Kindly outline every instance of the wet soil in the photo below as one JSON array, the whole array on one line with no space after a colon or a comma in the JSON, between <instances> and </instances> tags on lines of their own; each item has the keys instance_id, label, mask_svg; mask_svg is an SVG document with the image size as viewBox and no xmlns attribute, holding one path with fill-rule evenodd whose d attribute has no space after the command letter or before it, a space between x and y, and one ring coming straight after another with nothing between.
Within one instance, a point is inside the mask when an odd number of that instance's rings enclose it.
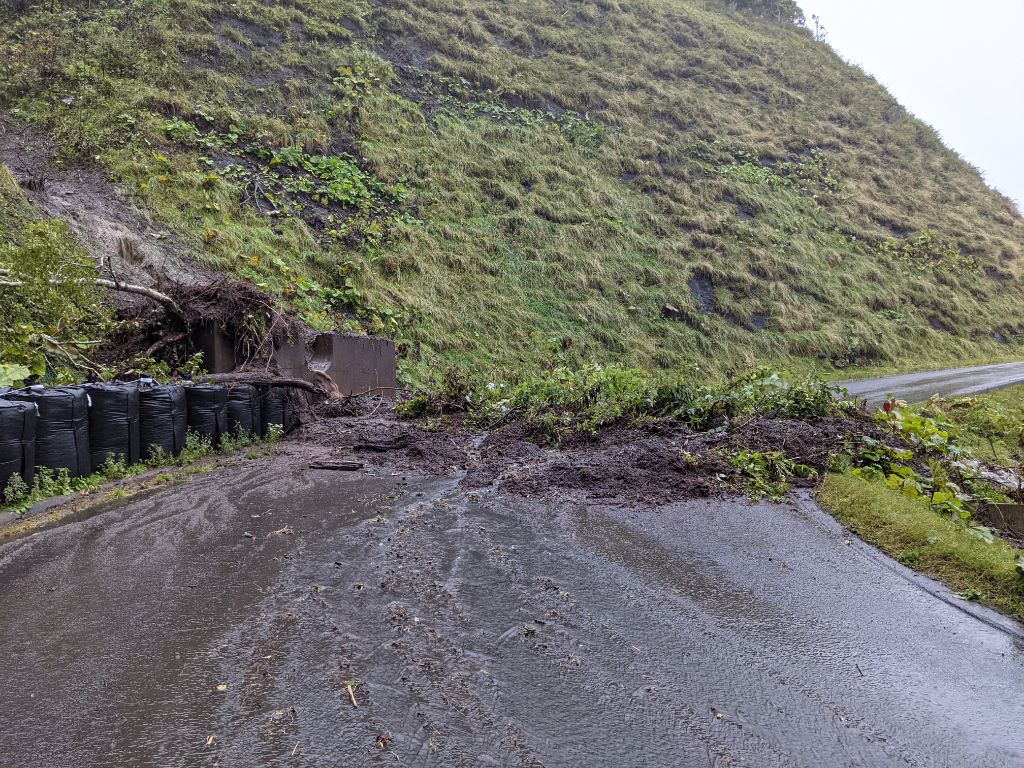
<instances>
[{"instance_id":1,"label":"wet soil","mask_svg":"<svg viewBox=\"0 0 1024 768\"><path fill-rule=\"evenodd\" d=\"M360 766L364 765L505 766L1011 766L1024 762L1023 636L979 619L922 589L896 567L866 554L807 499L754 506L721 488L687 489L688 468L666 474L668 455L710 439L667 424L617 431L559 452L532 443L511 427L481 439L463 433L426 431L373 414L315 422L271 457L235 463L175 487L106 507L89 517L0 546L0 645L9 659L1 692L0 766ZM769 422L754 430L768 444L798 448L803 433ZM308 469L310 458L356 456L367 467L358 473ZM613 490L615 470L628 487Z\"/></svg>"},{"instance_id":2,"label":"wet soil","mask_svg":"<svg viewBox=\"0 0 1024 768\"><path fill-rule=\"evenodd\" d=\"M169 281L189 285L208 282L212 275L191 263L184 245L164 231L130 203L126 191L109 181L99 166L85 164L61 165L54 160L56 149L51 141L32 128L0 115L0 161L8 166L40 216L66 220L80 246L96 259L102 276L121 281L157 287ZM127 306L142 302L136 297L118 293L114 298Z\"/></svg>"},{"instance_id":3,"label":"wet soil","mask_svg":"<svg viewBox=\"0 0 1024 768\"><path fill-rule=\"evenodd\" d=\"M729 465L728 456L740 450L784 452L788 457L823 473L830 456L842 442L869 432L887 440L891 436L861 419L835 418L812 423L772 418L757 418L729 430L696 433L669 420L655 420L639 426L614 426L595 435L577 435L555 448L541 444L518 424L507 425L480 437L453 426L429 431L416 424L397 422L391 415L371 416L364 415L342 420L322 420L307 427L302 438L332 450L332 456L351 455L382 466L431 473L465 470L462 486L473 488L496 486L527 497L568 497L619 502L663 503L677 499L735 495L743 486L743 477ZM794 482L811 486L813 477Z\"/></svg>"}]
</instances>

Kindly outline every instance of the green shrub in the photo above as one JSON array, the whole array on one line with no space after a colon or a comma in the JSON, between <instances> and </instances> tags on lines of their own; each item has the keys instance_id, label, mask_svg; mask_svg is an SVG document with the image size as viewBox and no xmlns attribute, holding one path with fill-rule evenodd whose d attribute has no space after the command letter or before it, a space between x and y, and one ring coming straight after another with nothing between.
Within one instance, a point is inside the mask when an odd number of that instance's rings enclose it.
<instances>
[{"instance_id":1,"label":"green shrub","mask_svg":"<svg viewBox=\"0 0 1024 768\"><path fill-rule=\"evenodd\" d=\"M47 367L77 367L83 363L89 344L76 344L77 341L91 341L94 336L102 337L111 328L109 311L101 302L101 296L93 281L96 275L95 263L76 246L67 224L53 220L29 222L7 242L0 242L0 364L21 366L38 375L44 373Z\"/></svg>"},{"instance_id":2,"label":"green shrub","mask_svg":"<svg viewBox=\"0 0 1024 768\"><path fill-rule=\"evenodd\" d=\"M819 382L786 383L779 374L762 368L721 385L705 385L620 366L589 365L577 369L561 366L514 384L491 384L475 388L458 376L448 375L434 393L421 394L397 406L400 416L413 417L465 410L470 424L488 429L515 420L541 438L554 442L571 433L593 434L600 429L622 421L639 421L652 418L672 418L699 430L725 426L739 416L760 415L794 419L811 420L840 413L845 406L838 398L839 390Z\"/></svg>"}]
</instances>

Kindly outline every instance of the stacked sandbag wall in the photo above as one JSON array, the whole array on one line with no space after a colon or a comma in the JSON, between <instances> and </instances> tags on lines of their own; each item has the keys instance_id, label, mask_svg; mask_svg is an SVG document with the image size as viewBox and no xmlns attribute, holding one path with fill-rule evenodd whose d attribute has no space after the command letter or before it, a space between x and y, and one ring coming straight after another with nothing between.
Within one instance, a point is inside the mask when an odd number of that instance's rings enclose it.
<instances>
[{"instance_id":1,"label":"stacked sandbag wall","mask_svg":"<svg viewBox=\"0 0 1024 768\"><path fill-rule=\"evenodd\" d=\"M26 486L31 486L34 480L35 460L35 447L37 423L37 409L34 403L20 402L0 399L0 503L4 500L3 493L12 477L19 476Z\"/></svg>"},{"instance_id":2,"label":"stacked sandbag wall","mask_svg":"<svg viewBox=\"0 0 1024 768\"><path fill-rule=\"evenodd\" d=\"M37 422L35 446L35 467L45 467L55 470L66 469L72 478L89 475L92 471L89 435L89 397L85 389L78 387L56 387L44 388L39 386L6 393L3 398L11 401L29 403L37 407Z\"/></svg>"},{"instance_id":3,"label":"stacked sandbag wall","mask_svg":"<svg viewBox=\"0 0 1024 768\"><path fill-rule=\"evenodd\" d=\"M270 433L270 428L275 426L286 432L292 428L292 416L287 389L282 387L268 386L259 386L261 417L261 436L265 437Z\"/></svg>"},{"instance_id":4,"label":"stacked sandbag wall","mask_svg":"<svg viewBox=\"0 0 1024 768\"><path fill-rule=\"evenodd\" d=\"M228 390L224 385L191 385L186 387L187 427L191 430L209 439L212 446L218 447L223 437L228 434L227 412Z\"/></svg>"},{"instance_id":5,"label":"stacked sandbag wall","mask_svg":"<svg viewBox=\"0 0 1024 768\"><path fill-rule=\"evenodd\" d=\"M237 384L229 387L227 397L227 423L229 434L239 436L260 436L262 432L261 398L258 390L255 386L247 384Z\"/></svg>"},{"instance_id":6,"label":"stacked sandbag wall","mask_svg":"<svg viewBox=\"0 0 1024 768\"><path fill-rule=\"evenodd\" d=\"M185 387L175 384L160 385L149 379L142 379L139 388L141 458L148 461L158 448L166 456L172 457L180 455L185 447L187 432L187 412Z\"/></svg>"},{"instance_id":7,"label":"stacked sandbag wall","mask_svg":"<svg viewBox=\"0 0 1024 768\"><path fill-rule=\"evenodd\" d=\"M141 450L139 386L137 382L115 382L111 383L95 383L83 385L91 401L89 412L89 436L91 464L94 471L98 470L109 460L119 460L129 465L139 461Z\"/></svg>"},{"instance_id":8,"label":"stacked sandbag wall","mask_svg":"<svg viewBox=\"0 0 1024 768\"><path fill-rule=\"evenodd\" d=\"M212 446L219 447L224 436L233 433L266 436L274 425L288 431L293 422L286 388L239 384L235 386L159 384L148 378L133 382L91 383L80 386L45 387L36 385L20 389L0 389L0 506L5 502L4 490L16 475L30 488L40 467L58 472L66 470L71 477L84 477L100 469L113 457L128 465L157 455L178 456L184 450L189 429L207 438Z\"/></svg>"}]
</instances>

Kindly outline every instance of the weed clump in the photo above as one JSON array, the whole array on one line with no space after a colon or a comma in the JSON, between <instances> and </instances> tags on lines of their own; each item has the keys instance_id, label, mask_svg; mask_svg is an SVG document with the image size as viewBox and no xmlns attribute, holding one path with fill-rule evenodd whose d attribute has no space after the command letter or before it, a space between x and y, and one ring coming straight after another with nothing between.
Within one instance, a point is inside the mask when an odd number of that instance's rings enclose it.
<instances>
[{"instance_id":1,"label":"weed clump","mask_svg":"<svg viewBox=\"0 0 1024 768\"><path fill-rule=\"evenodd\" d=\"M110 455L96 471L85 477L72 477L67 469L56 470L46 467L37 467L33 484L29 487L19 475L12 476L3 489L1 511L23 513L36 504L51 498L75 494L84 494L112 481L130 478L151 470L166 467L184 467L192 465L207 457L230 454L252 446L274 444L281 439L284 430L278 425L272 425L266 437L262 438L241 429L222 437L219 447L214 448L210 438L193 431L188 431L184 448L177 456L170 456L161 446L153 446L146 460L128 465L123 455ZM261 452L249 451L244 455L248 459L261 457ZM171 476L158 475L156 482L168 482Z\"/></svg>"},{"instance_id":2,"label":"weed clump","mask_svg":"<svg viewBox=\"0 0 1024 768\"><path fill-rule=\"evenodd\" d=\"M567 436L593 434L601 429L623 421L638 422L659 418L673 419L696 430L724 429L738 418L762 415L801 420L814 420L841 413L847 407L838 398L840 391L821 382L807 381L788 383L778 374L762 368L721 385L697 384L626 367L591 365L576 369L558 367L513 385L490 383L480 388L449 373L437 394L422 394L398 406L400 415L407 417L437 415L444 411L463 411L470 425L490 429L514 420L538 438L555 443Z\"/></svg>"}]
</instances>

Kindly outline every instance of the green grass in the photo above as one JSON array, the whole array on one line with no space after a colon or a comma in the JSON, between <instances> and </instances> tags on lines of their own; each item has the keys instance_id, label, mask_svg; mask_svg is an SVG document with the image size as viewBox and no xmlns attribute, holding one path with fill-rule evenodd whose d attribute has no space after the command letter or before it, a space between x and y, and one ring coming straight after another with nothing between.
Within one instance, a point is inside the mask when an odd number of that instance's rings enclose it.
<instances>
[{"instance_id":1,"label":"green grass","mask_svg":"<svg viewBox=\"0 0 1024 768\"><path fill-rule=\"evenodd\" d=\"M399 403L395 409L401 417L441 416L446 412L463 412L468 426L489 429L514 421L535 437L555 443L568 436L593 435L608 426L621 423L641 423L655 418L672 419L696 430L714 429L715 425L757 415L813 421L843 414L849 404L837 402L834 389L816 381L785 381L780 375L762 367L721 384L699 384L666 374L655 375L641 369L595 365L576 369L560 367L510 383L490 383L481 386L450 371L441 389Z\"/></svg>"},{"instance_id":2,"label":"green grass","mask_svg":"<svg viewBox=\"0 0 1024 768\"><path fill-rule=\"evenodd\" d=\"M942 582L962 596L970 598L1024 621L1024 574L1018 560L1023 554L999 539L988 543L969 534L964 526L933 511L925 499L910 498L892 490L880 482L869 482L848 474L828 474L818 494L820 504L854 533L909 567Z\"/></svg>"},{"instance_id":3,"label":"green grass","mask_svg":"<svg viewBox=\"0 0 1024 768\"><path fill-rule=\"evenodd\" d=\"M109 457L105 463L90 475L82 477L71 477L66 468L57 471L44 467L37 467L33 484L29 488L18 475L13 476L0 491L0 512L24 513L34 505L48 499L73 494L87 494L111 482L131 478L154 469L177 467L190 467L210 456L231 454L256 445L269 446L278 441L283 433L279 429L273 428L267 437L262 439L246 432L223 436L219 445L215 449L207 437L191 431L187 435L185 448L176 456L171 456L158 449L146 460L127 465L121 456ZM263 454L258 451L250 451L245 454L247 459L259 458ZM110 493L116 497L126 489L113 489Z\"/></svg>"},{"instance_id":4,"label":"green grass","mask_svg":"<svg viewBox=\"0 0 1024 768\"><path fill-rule=\"evenodd\" d=\"M985 462L1008 467L1018 466L1024 459L1024 385L1018 385L971 397L954 397L919 406L914 409L926 415L939 416L956 426L958 443L972 456Z\"/></svg>"},{"instance_id":5,"label":"green grass","mask_svg":"<svg viewBox=\"0 0 1024 768\"><path fill-rule=\"evenodd\" d=\"M709 0L648 0L633 3L470 0L400 0L382 5L356 0L215 3L210 0L122 0L84 5L58 2L0 15L0 107L50 133L67 159L101 163L143 208L190 247L198 261L265 286L315 327L356 326L396 335L403 344L403 376L418 384L449 362L473 373L509 377L556 362L569 365L597 361L721 377L764 361L796 370L944 365L1017 356L1024 228L1012 205L871 79L792 24L780 25ZM252 182L268 165L225 143L202 147L167 124L176 120L271 151L288 148L356 164L368 191L351 204L320 206L304 195L260 197ZM269 216L291 201L303 210ZM224 170L231 163L249 168L242 175Z\"/></svg>"}]
</instances>

